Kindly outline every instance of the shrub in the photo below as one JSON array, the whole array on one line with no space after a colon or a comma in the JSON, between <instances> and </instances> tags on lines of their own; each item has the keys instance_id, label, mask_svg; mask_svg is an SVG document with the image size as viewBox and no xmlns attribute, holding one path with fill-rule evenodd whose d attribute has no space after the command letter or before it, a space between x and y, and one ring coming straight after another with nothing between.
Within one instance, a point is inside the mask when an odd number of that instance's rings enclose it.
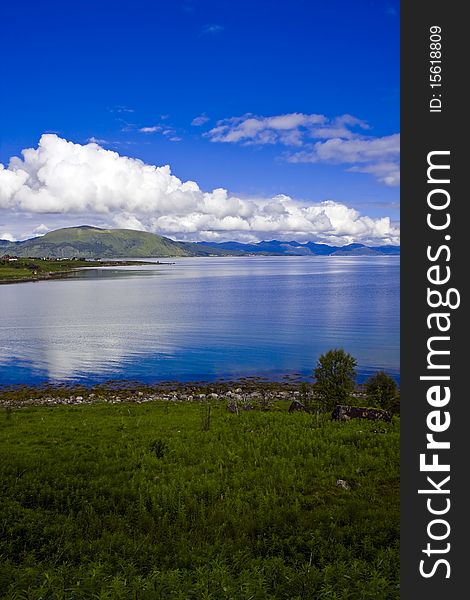
<instances>
[{"instance_id":1,"label":"shrub","mask_svg":"<svg viewBox=\"0 0 470 600\"><path fill-rule=\"evenodd\" d=\"M353 391L355 387L355 381L356 375L355 368L357 364L356 360L342 349L332 349L325 354L321 355L315 368L314 373L316 380L316 391L321 405L325 411L333 409L335 405L347 403L350 395Z\"/></svg>"},{"instance_id":2,"label":"shrub","mask_svg":"<svg viewBox=\"0 0 470 600\"><path fill-rule=\"evenodd\" d=\"M366 394L369 405L379 407L387 410L391 409L398 392L397 384L392 378L383 371L379 371L366 381Z\"/></svg>"}]
</instances>

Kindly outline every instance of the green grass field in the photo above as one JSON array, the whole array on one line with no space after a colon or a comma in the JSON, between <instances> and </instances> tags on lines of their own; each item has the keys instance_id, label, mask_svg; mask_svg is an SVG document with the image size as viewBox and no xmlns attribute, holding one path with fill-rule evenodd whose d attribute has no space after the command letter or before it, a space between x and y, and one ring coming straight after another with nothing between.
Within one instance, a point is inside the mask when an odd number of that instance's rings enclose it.
<instances>
[{"instance_id":1,"label":"green grass field","mask_svg":"<svg viewBox=\"0 0 470 600\"><path fill-rule=\"evenodd\" d=\"M2 492L0 551L0 597L5 600L94 599L184 600L353 599L375 600L399 599L399 423L396 416L392 425L365 421L331 422L327 415L287 414L286 404L267 412L251 411L230 415L223 404L212 403L209 423L207 404L155 402L146 404L104 404L4 409L0 417L1 484ZM337 478L347 480L351 489L336 487Z\"/></svg>"},{"instance_id":2,"label":"green grass field","mask_svg":"<svg viewBox=\"0 0 470 600\"><path fill-rule=\"evenodd\" d=\"M54 260L32 259L19 259L13 262L0 259L0 282L5 281L27 280L42 279L55 276L66 273L76 268L93 266L96 264L86 261Z\"/></svg>"}]
</instances>

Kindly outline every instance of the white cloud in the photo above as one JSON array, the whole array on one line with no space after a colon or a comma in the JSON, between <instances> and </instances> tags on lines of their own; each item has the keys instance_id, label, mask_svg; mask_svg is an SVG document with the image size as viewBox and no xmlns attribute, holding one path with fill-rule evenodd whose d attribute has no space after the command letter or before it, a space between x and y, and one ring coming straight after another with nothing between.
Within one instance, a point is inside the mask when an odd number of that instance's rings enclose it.
<instances>
[{"instance_id":1,"label":"white cloud","mask_svg":"<svg viewBox=\"0 0 470 600\"><path fill-rule=\"evenodd\" d=\"M7 232L0 232L0 240L4 240L12 242L17 240L16 239L11 233Z\"/></svg>"},{"instance_id":2,"label":"white cloud","mask_svg":"<svg viewBox=\"0 0 470 600\"><path fill-rule=\"evenodd\" d=\"M140 231L144 231L146 228L144 224L134 215L128 214L120 213L115 215L113 219L114 223L118 228L135 230Z\"/></svg>"},{"instance_id":3,"label":"white cloud","mask_svg":"<svg viewBox=\"0 0 470 600\"><path fill-rule=\"evenodd\" d=\"M212 128L206 135L212 142L241 143L245 145L260 145L281 143L287 145L300 145L302 136L313 126L317 126L328 121L324 115L296 113L292 113L278 116L269 117L255 116L248 113L240 117L234 117L218 121L216 127Z\"/></svg>"},{"instance_id":4,"label":"white cloud","mask_svg":"<svg viewBox=\"0 0 470 600\"><path fill-rule=\"evenodd\" d=\"M46 225L43 223L33 229L33 234L36 235L43 235L49 232L50 230L50 228Z\"/></svg>"},{"instance_id":5,"label":"white cloud","mask_svg":"<svg viewBox=\"0 0 470 600\"><path fill-rule=\"evenodd\" d=\"M396 134L382 137L373 137L364 133L371 128L366 122L351 115L347 114L332 118L317 114L290 113L282 115L267 117L247 114L218 121L217 125L205 134L212 142L235 143L246 145L259 145L276 144L299 149L284 156L287 161L293 163L317 163L321 162L353 165L348 171L369 173L375 175L379 181L388 185L397 185L399 181L399 165L400 135Z\"/></svg>"},{"instance_id":6,"label":"white cloud","mask_svg":"<svg viewBox=\"0 0 470 600\"><path fill-rule=\"evenodd\" d=\"M138 131L142 133L154 133L162 130L162 127L157 125L153 125L155 126L148 126L139 128Z\"/></svg>"},{"instance_id":7,"label":"white cloud","mask_svg":"<svg viewBox=\"0 0 470 600\"><path fill-rule=\"evenodd\" d=\"M366 130L370 129L369 125L364 121L352 116L352 115L345 114L328 121L323 125L311 128L309 133L311 138L327 139L332 138L337 138L350 139L359 137L361 134L357 130Z\"/></svg>"},{"instance_id":8,"label":"white cloud","mask_svg":"<svg viewBox=\"0 0 470 600\"><path fill-rule=\"evenodd\" d=\"M239 239L254 241L271 238L313 240L341 244L359 241L366 243L398 243L399 229L387 218L370 218L338 202L328 201L306 204L284 195L267 198L240 198L221 188L206 193L193 181L183 182L172 174L169 166L154 166L103 148L94 143L83 145L73 143L54 135L43 135L37 148L22 150L23 158L13 157L7 169L0 163L0 209L11 214L67 215L71 219L84 218L92 224L105 222L110 225L148 230L178 239L203 239L216 240Z\"/></svg>"},{"instance_id":9,"label":"white cloud","mask_svg":"<svg viewBox=\"0 0 470 600\"><path fill-rule=\"evenodd\" d=\"M322 142L316 142L311 150L297 152L288 156L287 161L297 163L316 163L321 162L341 164L352 164L348 171L355 172L369 173L376 176L378 180L387 185L399 185L399 168L400 134L395 134L378 138L343 139L335 138Z\"/></svg>"},{"instance_id":10,"label":"white cloud","mask_svg":"<svg viewBox=\"0 0 470 600\"><path fill-rule=\"evenodd\" d=\"M160 133L166 138L170 141L174 142L178 142L182 140L182 137L176 135L175 129L171 127L167 126L157 125L149 126L142 127L138 129L139 132L147 134L156 133Z\"/></svg>"},{"instance_id":11,"label":"white cloud","mask_svg":"<svg viewBox=\"0 0 470 600\"><path fill-rule=\"evenodd\" d=\"M205 134L212 142L239 143L246 145L280 144L288 146L298 146L306 144L315 139L338 138L348 139L358 137L361 130L369 130L369 125L364 121L348 114L330 119L324 115L318 114L290 113L271 117L259 116L248 113L240 117L232 117L218 121L216 126Z\"/></svg>"},{"instance_id":12,"label":"white cloud","mask_svg":"<svg viewBox=\"0 0 470 600\"><path fill-rule=\"evenodd\" d=\"M204 113L196 117L192 120L191 125L196 126L201 126L203 125L211 119Z\"/></svg>"},{"instance_id":13,"label":"white cloud","mask_svg":"<svg viewBox=\"0 0 470 600\"><path fill-rule=\"evenodd\" d=\"M389 186L398 186L400 182L400 170L398 162L380 162L378 163L351 167L348 171L355 172L359 172L372 174L381 182Z\"/></svg>"},{"instance_id":14,"label":"white cloud","mask_svg":"<svg viewBox=\"0 0 470 600\"><path fill-rule=\"evenodd\" d=\"M94 136L92 136L86 140L89 143L94 143L102 145L106 144L106 145L110 143L110 141L102 138L98 138Z\"/></svg>"},{"instance_id":15,"label":"white cloud","mask_svg":"<svg viewBox=\"0 0 470 600\"><path fill-rule=\"evenodd\" d=\"M363 163L378 160L395 159L398 157L400 148L400 138L399 134L396 134L379 138L344 139L338 138L327 139L327 141L315 143L311 151L298 152L290 156L289 160L293 162L325 162L348 163Z\"/></svg>"}]
</instances>

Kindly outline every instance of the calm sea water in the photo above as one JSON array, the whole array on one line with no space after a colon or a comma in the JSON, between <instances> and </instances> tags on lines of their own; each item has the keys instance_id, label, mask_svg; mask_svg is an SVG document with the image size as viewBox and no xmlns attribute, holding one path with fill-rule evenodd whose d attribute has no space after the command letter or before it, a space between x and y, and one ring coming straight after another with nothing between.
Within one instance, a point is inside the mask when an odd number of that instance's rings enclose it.
<instances>
[{"instance_id":1,"label":"calm sea water","mask_svg":"<svg viewBox=\"0 0 470 600\"><path fill-rule=\"evenodd\" d=\"M331 348L342 347L358 360L359 381L375 370L382 369L399 379L399 259L395 257L246 257L212 258L176 259L174 264L85 270L70 279L0 286L0 385L54 381L91 383L121 379L147 382L163 380L208 380L256 375L277 379L287 374L310 375L320 355Z\"/></svg>"}]
</instances>

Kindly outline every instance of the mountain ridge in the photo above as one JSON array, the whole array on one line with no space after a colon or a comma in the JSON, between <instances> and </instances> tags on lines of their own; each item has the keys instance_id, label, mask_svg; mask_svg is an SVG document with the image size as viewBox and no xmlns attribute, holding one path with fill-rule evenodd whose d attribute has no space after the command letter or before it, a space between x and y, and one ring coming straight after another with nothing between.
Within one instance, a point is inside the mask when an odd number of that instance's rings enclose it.
<instances>
[{"instance_id":1,"label":"mountain ridge","mask_svg":"<svg viewBox=\"0 0 470 600\"><path fill-rule=\"evenodd\" d=\"M260 242L253 244L245 244L238 242L223 242L219 243L201 242L196 242L197 245L202 245L230 250L238 250L250 254L260 254L281 256L284 255L299 256L303 255L312 256L347 256L386 255L388 256L400 254L400 247L391 245L381 246L367 246L363 244L354 243L343 246L331 246L327 244L312 242L301 243L296 241L286 241L273 240Z\"/></svg>"},{"instance_id":2,"label":"mountain ridge","mask_svg":"<svg viewBox=\"0 0 470 600\"><path fill-rule=\"evenodd\" d=\"M251 244L236 242L180 242L153 233L128 229L105 229L87 225L68 227L55 230L41 236L18 242L11 242L7 240L0 240L0 248L3 254L9 254L20 257L51 258L151 258L198 256L235 256L252 255L281 256L330 256L399 255L399 246L368 246L356 243L340 246L334 246L313 242L300 243L294 240L290 241L269 240Z\"/></svg>"},{"instance_id":3,"label":"mountain ridge","mask_svg":"<svg viewBox=\"0 0 470 600\"><path fill-rule=\"evenodd\" d=\"M178 242L157 234L127 229L105 229L85 225L83 226L62 228L48 233L43 236L33 238L19 242L11 242L0 246L4 253L10 253L20 257L81 258L89 259L104 258L138 258L161 257L206 256L212 255L225 256L230 253L222 249L197 247L194 243L184 242Z\"/></svg>"}]
</instances>

